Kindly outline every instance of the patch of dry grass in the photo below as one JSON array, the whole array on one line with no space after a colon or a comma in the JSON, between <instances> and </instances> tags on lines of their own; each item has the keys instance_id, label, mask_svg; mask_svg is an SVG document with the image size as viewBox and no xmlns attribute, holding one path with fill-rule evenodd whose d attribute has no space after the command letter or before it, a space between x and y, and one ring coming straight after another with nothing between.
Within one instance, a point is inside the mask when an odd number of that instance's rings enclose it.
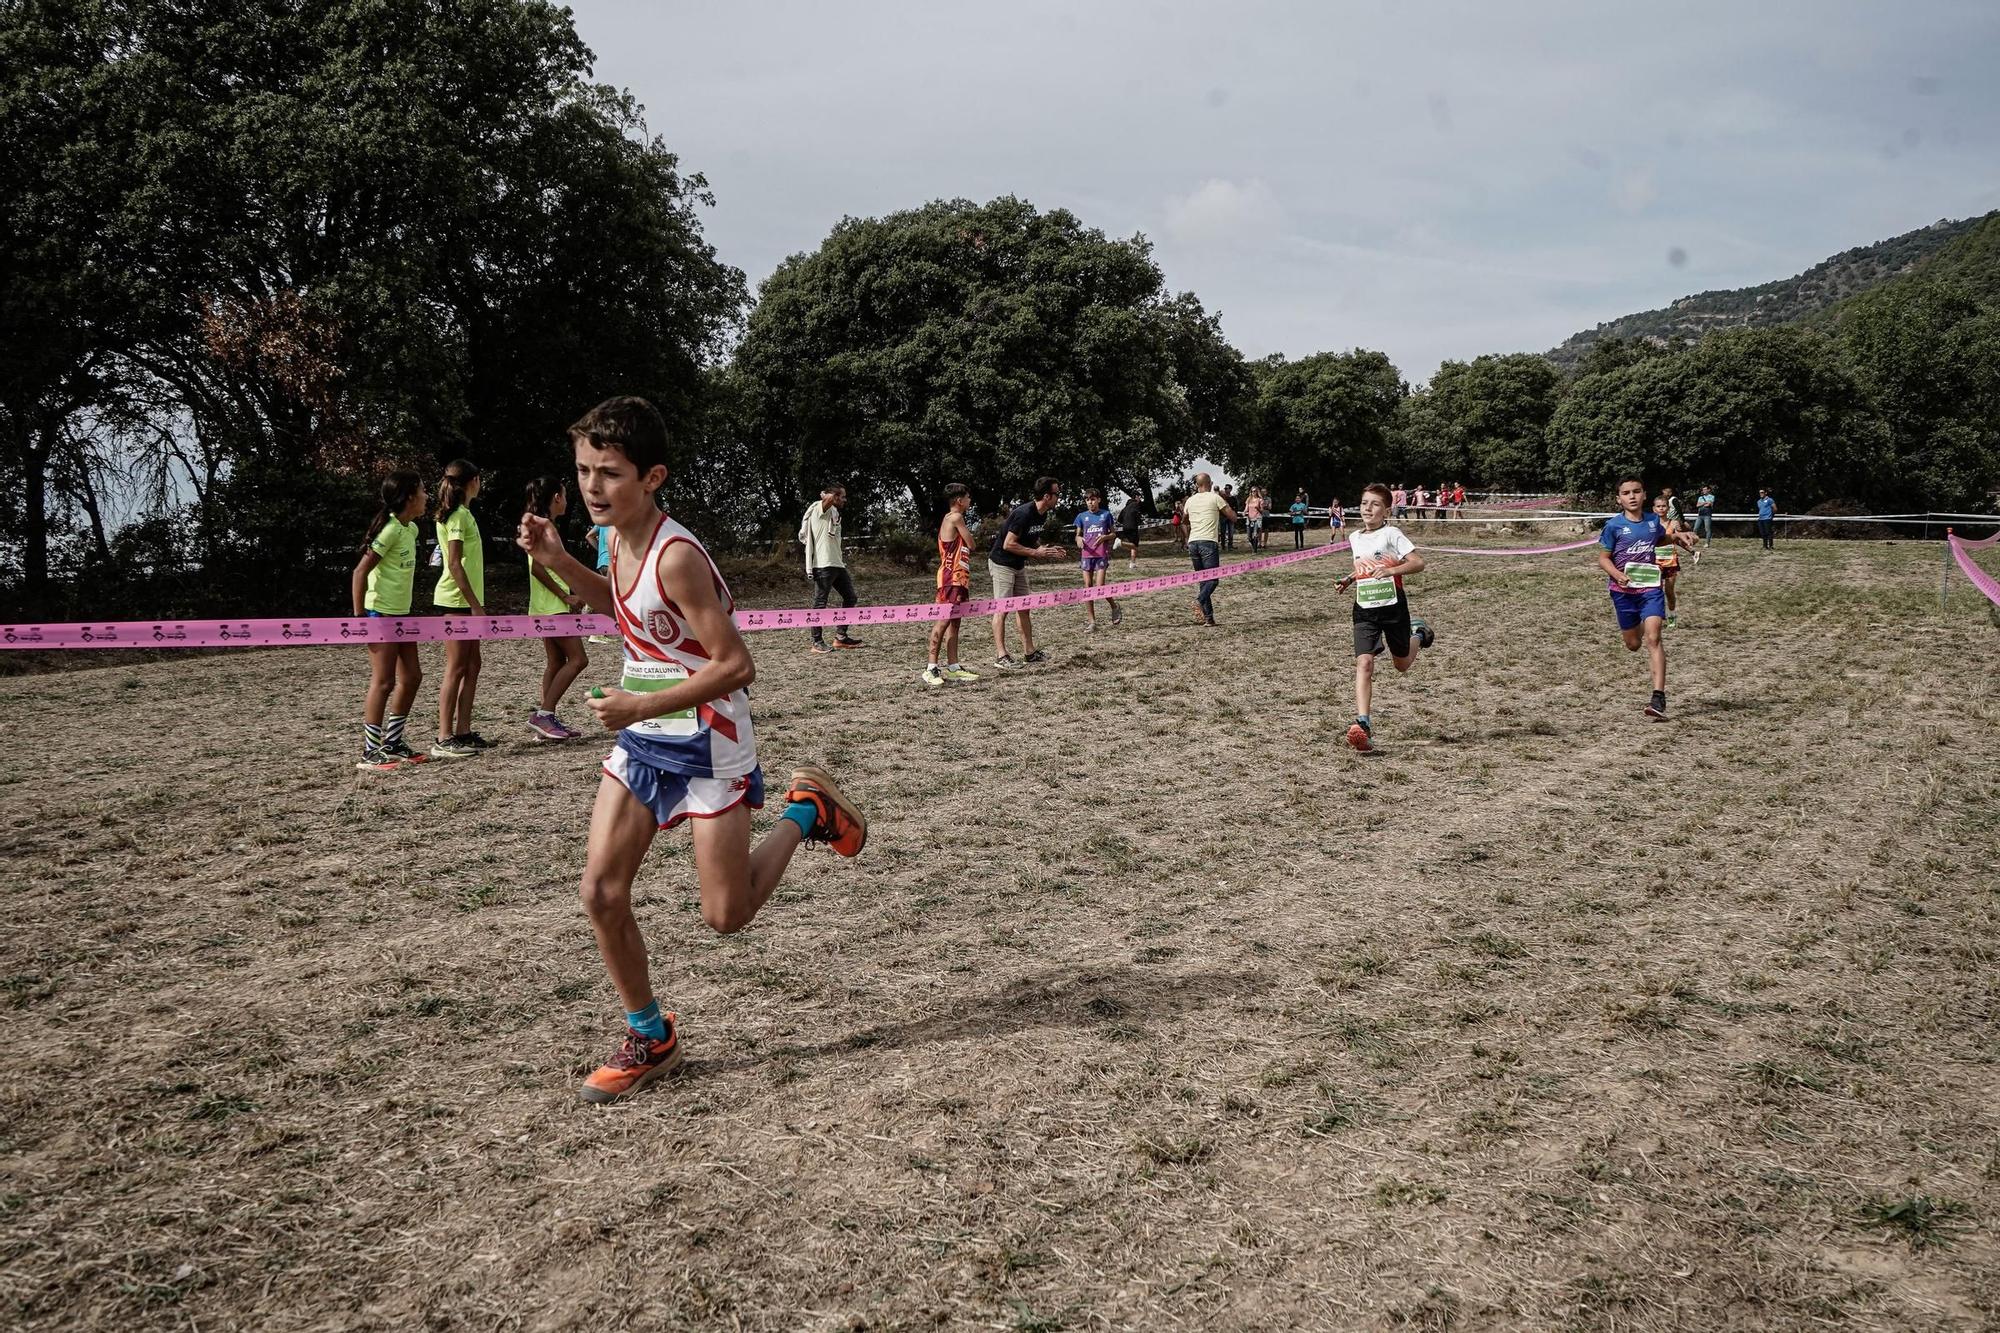
<instances>
[{"instance_id":1,"label":"patch of dry grass","mask_svg":"<svg viewBox=\"0 0 2000 1333\"><path fill-rule=\"evenodd\" d=\"M1982 1327L2000 1319L2000 899L1994 873L2000 693L1992 631L1969 601L1937 615L1934 548L1791 542L1770 556L1731 542L1694 571L1672 647L1672 724L1643 723L1644 667L1616 645L1602 591L1581 558L1438 562L1415 593L1443 640L1415 674L1378 688L1379 761L1339 747L1351 706L1347 619L1322 570L1225 582L1209 633L1170 594L1130 603L1124 629L1083 635L1080 611L1041 619L1053 667L930 692L916 631L878 632L865 652L809 658L802 635L755 636L766 767L829 762L870 806L871 848L855 865L808 853L752 930L724 939L700 927L685 835L662 838L639 887L663 998L684 1016L689 1068L658 1091L610 1111L576 1106L575 1082L609 1048L617 1013L573 893L601 745L532 747L522 726L541 657L532 643L490 648L480 725L510 743L475 762L380 778L350 770L361 656L308 649L159 661L0 682L16 745L0 763L11 927L0 944L0 1307L19 1328L435 1328ZM917 579L864 576L871 601L922 595Z\"/></svg>"}]
</instances>

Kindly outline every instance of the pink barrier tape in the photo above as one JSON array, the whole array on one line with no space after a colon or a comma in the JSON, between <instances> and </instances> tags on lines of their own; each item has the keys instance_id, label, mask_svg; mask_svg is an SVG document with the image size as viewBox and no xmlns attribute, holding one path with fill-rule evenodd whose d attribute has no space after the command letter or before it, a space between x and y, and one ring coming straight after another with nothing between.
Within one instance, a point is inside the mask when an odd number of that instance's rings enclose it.
<instances>
[{"instance_id":1,"label":"pink barrier tape","mask_svg":"<svg viewBox=\"0 0 2000 1333\"><path fill-rule=\"evenodd\" d=\"M1476 556L1527 556L1572 551L1599 544L1599 537L1589 537L1578 541L1562 544L1528 548L1458 548L1427 545L1418 549L1426 551L1448 554Z\"/></svg>"},{"instance_id":2,"label":"pink barrier tape","mask_svg":"<svg viewBox=\"0 0 2000 1333\"><path fill-rule=\"evenodd\" d=\"M2000 582L1974 563L1968 552L1968 548L1991 545L2000 540L2000 535L1975 543L1968 543L1954 535L1947 538L1948 545L1955 560L1969 581L1996 606L2000 606Z\"/></svg>"},{"instance_id":3,"label":"pink barrier tape","mask_svg":"<svg viewBox=\"0 0 2000 1333\"><path fill-rule=\"evenodd\" d=\"M613 619L589 613L552 616L510 615L159 621L0 625L0 649L33 650L272 647L562 637L619 633ZM1001 599L976 599L957 604L923 604L814 609L737 610L734 622L744 631L915 623L1075 605L1088 600L1131 596L1285 567L1346 549L1344 542L1233 563L1204 571L1188 571L1090 588L1079 586Z\"/></svg>"},{"instance_id":4,"label":"pink barrier tape","mask_svg":"<svg viewBox=\"0 0 2000 1333\"><path fill-rule=\"evenodd\" d=\"M1952 536L1953 540L1958 544L1968 549L1981 549L2000 544L2000 530L1983 539L1969 540Z\"/></svg>"},{"instance_id":5,"label":"pink barrier tape","mask_svg":"<svg viewBox=\"0 0 2000 1333\"><path fill-rule=\"evenodd\" d=\"M451 616L271 619L0 625L0 648L29 649L162 648L306 646L574 636L617 633L614 621L605 616L569 614L557 616Z\"/></svg>"},{"instance_id":6,"label":"pink barrier tape","mask_svg":"<svg viewBox=\"0 0 2000 1333\"><path fill-rule=\"evenodd\" d=\"M842 624L854 626L931 621L1046 609L1100 599L1128 597L1229 577L1272 570L1346 549L1346 541L1238 562L1203 571L1188 571L1089 588L1079 586L1000 599L974 599L958 604L925 604L804 610L739 610L735 615L737 626L744 631L828 626Z\"/></svg>"}]
</instances>

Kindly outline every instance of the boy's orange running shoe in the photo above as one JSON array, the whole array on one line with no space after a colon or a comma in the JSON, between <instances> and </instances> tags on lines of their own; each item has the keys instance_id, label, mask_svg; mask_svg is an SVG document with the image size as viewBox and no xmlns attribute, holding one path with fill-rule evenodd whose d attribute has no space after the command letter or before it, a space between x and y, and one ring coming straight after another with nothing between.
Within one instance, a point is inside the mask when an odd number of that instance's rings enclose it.
<instances>
[{"instance_id":1,"label":"boy's orange running shoe","mask_svg":"<svg viewBox=\"0 0 2000 1333\"><path fill-rule=\"evenodd\" d=\"M854 857L864 848L867 837L867 821L859 809L843 795L829 773L816 765L804 765L793 772L787 796L788 802L807 801L815 806L819 816L810 837L825 844L842 857Z\"/></svg>"},{"instance_id":2,"label":"boy's orange running shoe","mask_svg":"<svg viewBox=\"0 0 2000 1333\"><path fill-rule=\"evenodd\" d=\"M1358 720L1347 729L1346 736L1347 743L1359 753L1370 753L1373 747L1369 728Z\"/></svg>"},{"instance_id":3,"label":"boy's orange running shoe","mask_svg":"<svg viewBox=\"0 0 2000 1333\"><path fill-rule=\"evenodd\" d=\"M625 1037L608 1062L592 1073L579 1089L579 1098L586 1103L603 1104L614 1102L636 1093L655 1080L679 1066L683 1057L683 1049L678 1039L677 1016L663 1015L667 1033L665 1041L654 1041L628 1027Z\"/></svg>"}]
</instances>

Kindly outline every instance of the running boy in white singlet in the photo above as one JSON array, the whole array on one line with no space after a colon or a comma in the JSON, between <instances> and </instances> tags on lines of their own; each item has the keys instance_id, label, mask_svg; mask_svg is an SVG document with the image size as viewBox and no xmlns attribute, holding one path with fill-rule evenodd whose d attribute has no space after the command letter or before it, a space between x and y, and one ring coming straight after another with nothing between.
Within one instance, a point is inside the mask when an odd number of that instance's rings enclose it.
<instances>
[{"instance_id":1,"label":"running boy in white singlet","mask_svg":"<svg viewBox=\"0 0 2000 1333\"><path fill-rule=\"evenodd\" d=\"M856 856L866 842L866 820L823 769L806 765L793 773L782 818L753 849L749 812L765 802L747 694L755 665L732 620L733 598L700 541L659 509L657 493L666 480L667 433L659 413L644 399L619 396L599 405L570 428L578 488L593 522L613 528L608 579L573 559L546 518L524 514L516 543L597 611L616 617L625 651L620 688L592 691L589 709L619 739L604 765L591 820L581 894L605 965L624 1005L627 1033L609 1060L578 1090L584 1102L611 1102L627 1096L676 1067L683 1057L674 1014L662 1013L651 986L646 945L631 907L631 885L656 832L694 818L693 847L703 919L721 934L746 927L776 887L800 842L821 840L842 856Z\"/></svg>"},{"instance_id":2,"label":"running boy in white singlet","mask_svg":"<svg viewBox=\"0 0 2000 1333\"><path fill-rule=\"evenodd\" d=\"M1372 688L1376 657L1386 648L1397 671L1408 672L1415 664L1420 650L1432 647L1436 634L1421 620L1412 617L1402 576L1423 571L1424 559L1400 529L1387 523L1392 503L1390 490L1380 482L1365 486L1359 506L1360 526L1349 530L1348 541L1355 572L1339 581L1338 590L1353 594L1356 718L1345 733L1349 745L1363 754L1372 752Z\"/></svg>"}]
</instances>

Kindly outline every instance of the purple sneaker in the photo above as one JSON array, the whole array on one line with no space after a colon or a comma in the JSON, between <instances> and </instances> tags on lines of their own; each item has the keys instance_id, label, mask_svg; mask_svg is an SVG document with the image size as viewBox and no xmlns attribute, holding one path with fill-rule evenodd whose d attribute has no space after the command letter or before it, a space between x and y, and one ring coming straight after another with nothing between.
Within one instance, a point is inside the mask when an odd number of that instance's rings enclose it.
<instances>
[{"instance_id":1,"label":"purple sneaker","mask_svg":"<svg viewBox=\"0 0 2000 1333\"><path fill-rule=\"evenodd\" d=\"M554 713L537 711L531 715L528 724L540 742L559 742L575 739L578 733L562 724Z\"/></svg>"}]
</instances>

